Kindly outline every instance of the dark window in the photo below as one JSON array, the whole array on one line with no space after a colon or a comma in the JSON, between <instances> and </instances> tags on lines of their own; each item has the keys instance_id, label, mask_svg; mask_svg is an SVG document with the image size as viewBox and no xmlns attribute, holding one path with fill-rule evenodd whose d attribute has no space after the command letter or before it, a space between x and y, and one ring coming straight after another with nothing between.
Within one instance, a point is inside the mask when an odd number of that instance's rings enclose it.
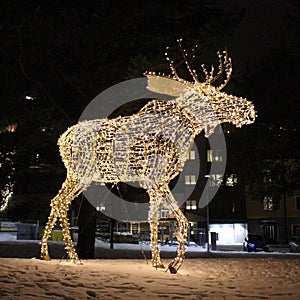
<instances>
[{"instance_id":1,"label":"dark window","mask_svg":"<svg viewBox=\"0 0 300 300\"><path fill-rule=\"evenodd\" d=\"M300 196L296 196L296 210L300 210Z\"/></svg>"}]
</instances>

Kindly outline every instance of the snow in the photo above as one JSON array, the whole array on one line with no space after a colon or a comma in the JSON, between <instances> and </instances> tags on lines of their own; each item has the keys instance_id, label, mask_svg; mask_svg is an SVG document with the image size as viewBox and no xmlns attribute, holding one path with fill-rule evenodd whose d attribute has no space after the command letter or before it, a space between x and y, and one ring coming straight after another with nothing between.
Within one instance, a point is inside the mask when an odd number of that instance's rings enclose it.
<instances>
[{"instance_id":1,"label":"snow","mask_svg":"<svg viewBox=\"0 0 300 300\"><path fill-rule=\"evenodd\" d=\"M114 243L114 249L123 250L137 250L150 251L150 243L148 242L142 242L138 244ZM205 247L200 246L193 242L190 242L190 244L187 248L188 253L189 252L194 252L207 251ZM168 252L176 252L177 250L177 245L173 245L165 244L164 245L160 245L160 249L163 253L165 251ZM95 246L98 247L102 247L108 249L110 246L110 244L101 240L96 238L95 242Z\"/></svg>"},{"instance_id":2,"label":"snow","mask_svg":"<svg viewBox=\"0 0 300 300\"><path fill-rule=\"evenodd\" d=\"M17 233L15 232L0 232L0 241L16 241L17 239Z\"/></svg>"},{"instance_id":3,"label":"snow","mask_svg":"<svg viewBox=\"0 0 300 300\"><path fill-rule=\"evenodd\" d=\"M300 299L300 288L299 277L300 261L295 259L284 259L264 258L260 259L232 258L186 259L180 271L175 275L160 269L153 268L143 260L134 260L120 259L110 260L106 259L88 260L83 261L83 265L72 265L66 260L53 260L49 262L33 259L0 258L0 299L7 299L125 299L242 299Z\"/></svg>"},{"instance_id":4,"label":"snow","mask_svg":"<svg viewBox=\"0 0 300 300\"><path fill-rule=\"evenodd\" d=\"M281 253L250 254L242 251L214 251L213 256L205 256L207 249L192 243L187 249L187 257L179 271L176 275L165 272L165 269L155 269L151 265L149 244L114 244L114 250L109 249L109 244L97 239L95 245L97 259L83 261L83 265L72 265L67 259L56 259L64 256L64 244L60 242L49 242L50 252L52 256L57 258L48 262L37 259L39 250L39 241L17 241L15 233L0 233L0 299L126 299L250 299L300 299L300 255ZM161 249L163 260L166 266L176 254L176 246L163 245ZM144 251L147 259L140 254Z\"/></svg>"}]
</instances>

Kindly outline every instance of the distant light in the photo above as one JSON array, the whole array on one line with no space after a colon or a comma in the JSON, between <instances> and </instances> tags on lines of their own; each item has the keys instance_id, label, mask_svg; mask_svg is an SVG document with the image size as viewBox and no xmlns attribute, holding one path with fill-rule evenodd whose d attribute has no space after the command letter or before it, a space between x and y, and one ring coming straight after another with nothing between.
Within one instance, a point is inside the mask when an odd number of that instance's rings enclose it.
<instances>
[{"instance_id":1,"label":"distant light","mask_svg":"<svg viewBox=\"0 0 300 300\"><path fill-rule=\"evenodd\" d=\"M105 211L105 207L103 206L99 207L98 205L96 208L97 211Z\"/></svg>"},{"instance_id":2,"label":"distant light","mask_svg":"<svg viewBox=\"0 0 300 300\"><path fill-rule=\"evenodd\" d=\"M15 132L17 128L17 124L11 124L7 126L5 130L7 131L5 132L10 132L11 133Z\"/></svg>"},{"instance_id":3,"label":"distant light","mask_svg":"<svg viewBox=\"0 0 300 300\"><path fill-rule=\"evenodd\" d=\"M25 99L28 100L33 101L35 98L31 96L25 96Z\"/></svg>"}]
</instances>

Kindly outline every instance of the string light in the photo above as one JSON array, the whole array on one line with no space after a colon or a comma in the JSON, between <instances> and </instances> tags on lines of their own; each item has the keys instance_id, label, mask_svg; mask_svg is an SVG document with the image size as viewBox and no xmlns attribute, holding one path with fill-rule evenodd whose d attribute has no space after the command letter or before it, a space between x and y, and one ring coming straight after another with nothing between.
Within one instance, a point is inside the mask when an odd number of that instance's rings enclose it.
<instances>
[{"instance_id":1,"label":"string light","mask_svg":"<svg viewBox=\"0 0 300 300\"><path fill-rule=\"evenodd\" d=\"M12 198L14 194L14 191L13 193L15 183L13 179L15 174L14 159L16 152L15 150L12 150L5 153L5 154L0 152L0 156L4 163L0 163L0 169L6 165L8 164L9 168L9 171L5 178L6 181L3 187L0 191L1 200L0 205L0 212L5 211L8 206L9 202ZM15 130L11 131L12 132Z\"/></svg>"},{"instance_id":2,"label":"string light","mask_svg":"<svg viewBox=\"0 0 300 300\"><path fill-rule=\"evenodd\" d=\"M113 183L133 181L139 182L142 187L146 189L150 199L150 205L148 217L151 233L152 266L165 268L160 257L158 242L158 234L159 212L162 207L168 207L175 217L178 223L176 236L179 243L176 257L171 262L168 267L171 273L176 273L180 267L184 258L188 229L188 221L181 211L168 186L169 182L179 174L184 165L195 137L204 130L207 137L213 133L215 127L220 123L229 122L239 127L254 122L255 114L253 104L245 99L227 94L220 91L228 83L232 70L232 64L226 49L222 55L218 53L220 66L218 73L214 76L214 68L209 72L202 66L206 78L206 82L199 82L197 75L188 62L186 51L181 49L187 67L195 82L189 82L179 77L173 63L166 54L171 69L172 77L157 75L153 72L145 73L148 79L148 89L152 91L175 96L174 100L167 101L159 100L153 100L149 102L137 113L133 115L111 119L99 119L81 122L69 128L59 139L58 143L62 159L67 169L67 177L61 189L51 202L51 212L41 242L41 259L50 260L47 242L57 218L60 218L64 240L70 260L74 263L80 263L71 239L67 215L67 210L71 201L94 181L99 182ZM225 72L226 77L220 86L216 87L212 85Z\"/></svg>"},{"instance_id":3,"label":"string light","mask_svg":"<svg viewBox=\"0 0 300 300\"><path fill-rule=\"evenodd\" d=\"M8 183L7 182L1 191L1 195L2 199L0 207L0 212L5 210L7 207L11 198L12 198L13 194L13 190L14 184L12 183Z\"/></svg>"}]
</instances>

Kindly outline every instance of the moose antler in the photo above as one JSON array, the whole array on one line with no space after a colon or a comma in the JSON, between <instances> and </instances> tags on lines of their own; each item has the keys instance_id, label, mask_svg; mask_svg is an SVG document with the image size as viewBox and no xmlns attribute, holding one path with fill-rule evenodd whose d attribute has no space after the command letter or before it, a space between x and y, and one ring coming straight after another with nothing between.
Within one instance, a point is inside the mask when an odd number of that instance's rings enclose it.
<instances>
[{"instance_id":1,"label":"moose antler","mask_svg":"<svg viewBox=\"0 0 300 300\"><path fill-rule=\"evenodd\" d=\"M226 47L222 55L219 51L217 52L219 60L219 70L215 77L214 74L214 69L213 65L210 72L208 72L203 63L201 66L205 75L206 79L205 83L210 84L214 82L220 78L224 71L226 72L226 77L223 83L218 87L215 87L219 90L223 89L226 86L230 79L232 72L232 63L231 58L228 57L228 53Z\"/></svg>"},{"instance_id":2,"label":"moose antler","mask_svg":"<svg viewBox=\"0 0 300 300\"><path fill-rule=\"evenodd\" d=\"M226 77L221 85L215 88L219 90L223 89L229 81L232 73L232 63L231 58L228 57L228 53L226 47L222 54L218 50L219 67L218 73L214 76L214 67L212 64L210 72L208 72L203 63L201 66L205 76L205 84L211 85L211 84L219 79L225 71L226 73ZM182 54L183 60L185 63L189 72L193 78L194 83L200 83L196 71L191 67L192 61L195 56L196 55L192 55L192 60L188 63L188 56L186 52L182 47L181 43L182 39L178 39L177 41ZM171 70L173 79L182 83L186 83L186 81L180 78L177 73L176 68L173 61L169 57L167 52L168 48L167 46L165 54L167 61L169 61L169 65ZM193 53L196 49L192 49ZM198 47L196 44L196 48Z\"/></svg>"}]
</instances>

